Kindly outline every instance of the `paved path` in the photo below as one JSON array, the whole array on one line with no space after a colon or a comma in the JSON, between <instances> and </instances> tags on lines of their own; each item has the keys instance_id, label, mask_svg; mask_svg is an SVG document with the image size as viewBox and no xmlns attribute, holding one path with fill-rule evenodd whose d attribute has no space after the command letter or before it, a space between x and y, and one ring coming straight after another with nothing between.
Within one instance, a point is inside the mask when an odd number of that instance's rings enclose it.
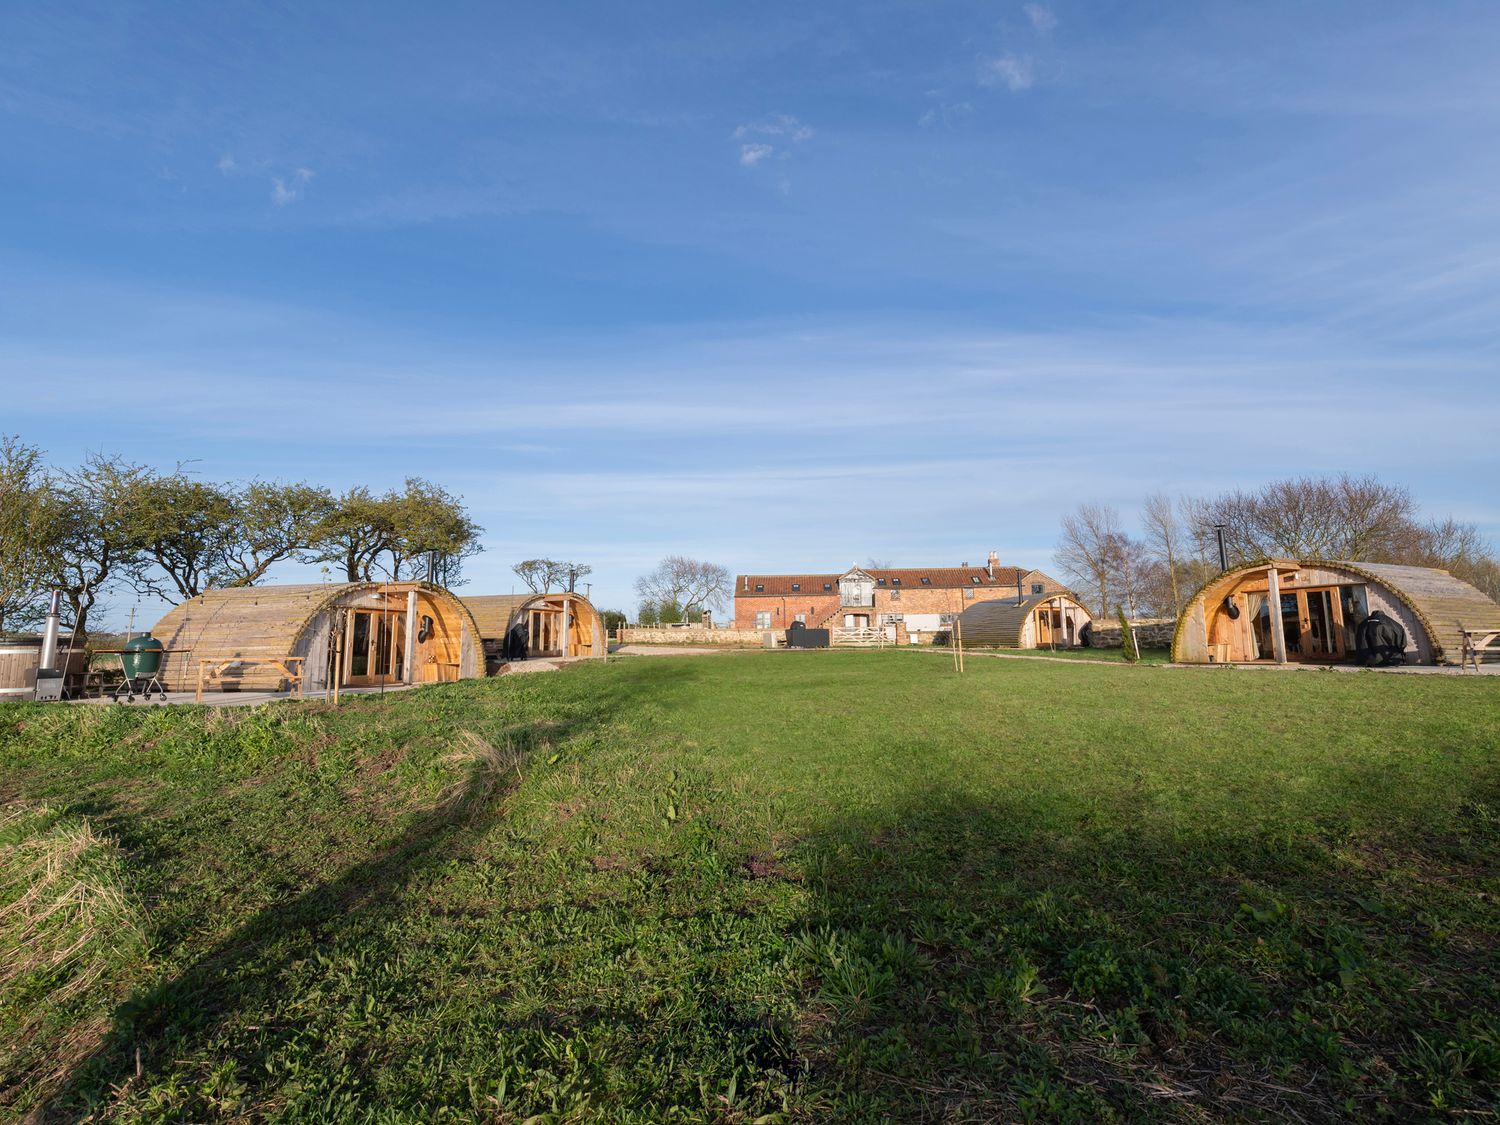
<instances>
[{"instance_id":1,"label":"paved path","mask_svg":"<svg viewBox=\"0 0 1500 1125\"><path fill-rule=\"evenodd\" d=\"M331 697L327 691L307 691L301 698L286 692L227 691L205 692L201 701L204 706L254 706L270 702L302 699L311 700L325 700ZM341 689L341 696L372 695L405 691L421 685L402 685L384 687L347 688ZM123 695L118 705L136 707L161 705L163 701L159 695L153 694L149 700L138 694L133 702L128 702ZM195 692L174 692L168 694L165 702L171 704L195 704ZM115 706L115 701L106 696L72 701L82 705Z\"/></svg>"},{"instance_id":2,"label":"paved path","mask_svg":"<svg viewBox=\"0 0 1500 1125\"><path fill-rule=\"evenodd\" d=\"M714 655L730 652L754 652L763 650L738 646L704 646L648 644L626 644L611 650L611 654L647 656Z\"/></svg>"}]
</instances>

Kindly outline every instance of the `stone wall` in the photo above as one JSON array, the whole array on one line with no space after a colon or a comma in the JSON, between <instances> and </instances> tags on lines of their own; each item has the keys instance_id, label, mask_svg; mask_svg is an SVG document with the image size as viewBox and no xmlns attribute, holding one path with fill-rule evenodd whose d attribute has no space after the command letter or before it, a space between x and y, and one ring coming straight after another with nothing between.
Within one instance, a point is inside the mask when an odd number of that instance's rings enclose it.
<instances>
[{"instance_id":1,"label":"stone wall","mask_svg":"<svg viewBox=\"0 0 1500 1125\"><path fill-rule=\"evenodd\" d=\"M1132 622L1132 626L1138 646L1142 648L1170 648L1176 624L1175 619L1151 619ZM1093 624L1091 648L1123 648L1122 632L1116 617L1102 622L1096 619Z\"/></svg>"},{"instance_id":2,"label":"stone wall","mask_svg":"<svg viewBox=\"0 0 1500 1125\"><path fill-rule=\"evenodd\" d=\"M763 647L763 631L751 629L720 629L695 626L680 628L625 626L618 631L618 641L625 644L714 645L748 647Z\"/></svg>"}]
</instances>

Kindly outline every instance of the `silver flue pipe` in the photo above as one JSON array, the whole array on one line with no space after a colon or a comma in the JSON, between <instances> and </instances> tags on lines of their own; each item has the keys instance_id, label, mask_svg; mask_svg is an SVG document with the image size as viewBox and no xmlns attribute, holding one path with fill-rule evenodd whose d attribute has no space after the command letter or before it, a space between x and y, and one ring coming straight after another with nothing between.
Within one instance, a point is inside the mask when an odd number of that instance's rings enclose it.
<instances>
[{"instance_id":1,"label":"silver flue pipe","mask_svg":"<svg viewBox=\"0 0 1500 1125\"><path fill-rule=\"evenodd\" d=\"M60 629L60 591L53 591L49 609L46 617L38 665L41 670L57 671L58 641Z\"/></svg>"}]
</instances>

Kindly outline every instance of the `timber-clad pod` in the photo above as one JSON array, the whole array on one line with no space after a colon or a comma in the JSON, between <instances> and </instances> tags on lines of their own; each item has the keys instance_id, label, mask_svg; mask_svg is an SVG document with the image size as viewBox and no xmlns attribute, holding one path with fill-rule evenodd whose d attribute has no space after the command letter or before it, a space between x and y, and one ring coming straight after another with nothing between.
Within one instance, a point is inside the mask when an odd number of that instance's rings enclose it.
<instances>
[{"instance_id":1,"label":"timber-clad pod","mask_svg":"<svg viewBox=\"0 0 1500 1125\"><path fill-rule=\"evenodd\" d=\"M576 593L559 592L539 594L466 596L463 601L475 620L482 641L487 669L492 673L511 660L531 658L602 657L606 654L607 638L602 616L586 598Z\"/></svg>"},{"instance_id":2,"label":"timber-clad pod","mask_svg":"<svg viewBox=\"0 0 1500 1125\"><path fill-rule=\"evenodd\" d=\"M172 609L152 630L168 651L161 678L169 691L193 691L203 662L211 669L211 690L279 691L288 689L287 668L275 666L274 661L299 660L304 692L328 690L331 686L352 687L436 682L484 676L484 664L477 625L462 601L445 588L422 582L362 582L250 587L208 591Z\"/></svg>"},{"instance_id":3,"label":"timber-clad pod","mask_svg":"<svg viewBox=\"0 0 1500 1125\"><path fill-rule=\"evenodd\" d=\"M1173 660L1182 663L1300 663L1375 662L1460 665L1464 660L1464 631L1490 638L1500 633L1500 606L1474 587L1439 569L1380 563L1266 558L1236 566L1209 581L1191 598L1178 620L1173 641Z\"/></svg>"},{"instance_id":4,"label":"timber-clad pod","mask_svg":"<svg viewBox=\"0 0 1500 1125\"><path fill-rule=\"evenodd\" d=\"M1069 648L1083 643L1084 628L1092 622L1090 613L1075 596L1066 591L1052 591L1019 598L978 602L963 612L957 620L963 645L1028 649L1045 648Z\"/></svg>"}]
</instances>

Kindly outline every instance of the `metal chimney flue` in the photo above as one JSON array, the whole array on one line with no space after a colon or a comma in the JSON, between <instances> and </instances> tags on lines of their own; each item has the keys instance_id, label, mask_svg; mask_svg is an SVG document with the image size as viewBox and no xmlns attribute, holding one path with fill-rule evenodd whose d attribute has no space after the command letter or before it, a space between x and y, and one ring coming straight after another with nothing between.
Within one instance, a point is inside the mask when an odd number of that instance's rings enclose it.
<instances>
[{"instance_id":1,"label":"metal chimney flue","mask_svg":"<svg viewBox=\"0 0 1500 1125\"><path fill-rule=\"evenodd\" d=\"M57 671L58 643L60 628L60 611L61 593L55 590L52 595L48 613L46 617L39 659L39 670Z\"/></svg>"}]
</instances>

